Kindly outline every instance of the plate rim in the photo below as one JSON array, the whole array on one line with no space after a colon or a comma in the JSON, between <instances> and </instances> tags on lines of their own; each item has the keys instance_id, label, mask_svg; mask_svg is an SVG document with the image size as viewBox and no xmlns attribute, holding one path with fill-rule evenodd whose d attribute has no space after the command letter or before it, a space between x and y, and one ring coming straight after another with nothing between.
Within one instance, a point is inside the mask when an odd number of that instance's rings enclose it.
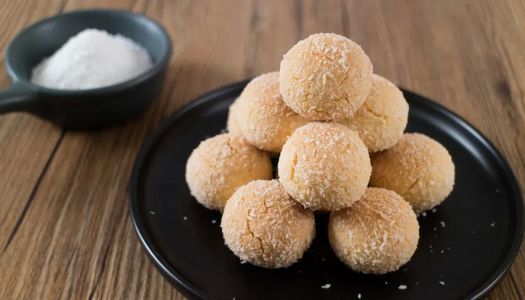
<instances>
[{"instance_id":1,"label":"plate rim","mask_svg":"<svg viewBox=\"0 0 525 300\"><path fill-rule=\"evenodd\" d=\"M148 133L135 158L128 187L128 207L134 229L139 240L151 261L159 269L161 274L166 278L185 296L192 299L216 299L196 287L175 270L170 270L165 266L169 266L148 235L148 232L141 220L141 214L138 208L140 177L145 163L151 151L166 132L169 127L187 112L198 106L209 101L213 101L216 97L237 91L245 86L252 78L221 86L194 98L160 122L158 126ZM495 271L475 289L470 291L466 295L468 299L479 299L493 289L511 267L520 250L524 233L524 226L523 221L525 214L522 194L517 180L512 169L505 158L490 140L471 124L454 112L433 100L404 88L400 88L404 95L409 95L413 99L436 110L452 119L459 125L468 132L488 150L502 170L518 208L516 212L516 231L509 249Z\"/></svg>"}]
</instances>

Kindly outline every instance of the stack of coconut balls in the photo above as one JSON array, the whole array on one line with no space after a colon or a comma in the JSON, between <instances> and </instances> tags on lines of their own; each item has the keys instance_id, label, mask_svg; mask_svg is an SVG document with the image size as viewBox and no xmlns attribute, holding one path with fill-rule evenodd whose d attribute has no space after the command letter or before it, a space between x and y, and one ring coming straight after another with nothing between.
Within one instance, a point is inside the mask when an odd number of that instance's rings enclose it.
<instances>
[{"instance_id":1,"label":"stack of coconut balls","mask_svg":"<svg viewBox=\"0 0 525 300\"><path fill-rule=\"evenodd\" d=\"M430 137L416 133L404 134L408 116L408 105L401 91L388 80L374 74L370 60L361 47L349 39L335 34L314 34L296 44L284 56L280 64L280 71L259 76L251 81L230 108L226 133L205 140L193 151L187 163L186 179L192 194L203 206L223 212L221 226L226 245L242 260L266 268L287 267L299 260L311 244L315 234L314 211L330 212L328 231L329 241L337 257L350 268L359 272L380 274L396 270L409 261L416 249L419 237L419 227L416 214L439 205L452 191L455 173L453 161L445 148ZM273 180L270 156L278 156L278 178Z\"/></svg>"}]
</instances>

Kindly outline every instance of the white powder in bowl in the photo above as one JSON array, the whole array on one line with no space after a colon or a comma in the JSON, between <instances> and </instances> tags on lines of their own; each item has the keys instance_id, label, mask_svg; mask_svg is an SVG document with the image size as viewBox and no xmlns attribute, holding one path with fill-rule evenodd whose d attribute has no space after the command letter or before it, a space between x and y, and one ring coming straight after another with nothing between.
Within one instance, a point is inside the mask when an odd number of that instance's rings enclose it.
<instances>
[{"instance_id":1,"label":"white powder in bowl","mask_svg":"<svg viewBox=\"0 0 525 300\"><path fill-rule=\"evenodd\" d=\"M94 29L86 29L71 38L58 50L51 56L45 59L33 69L31 81L35 84L49 88L71 90L92 89L111 85L122 82L135 77L149 70L153 64L151 58L145 49L130 39L121 35L111 35L105 31Z\"/></svg>"}]
</instances>

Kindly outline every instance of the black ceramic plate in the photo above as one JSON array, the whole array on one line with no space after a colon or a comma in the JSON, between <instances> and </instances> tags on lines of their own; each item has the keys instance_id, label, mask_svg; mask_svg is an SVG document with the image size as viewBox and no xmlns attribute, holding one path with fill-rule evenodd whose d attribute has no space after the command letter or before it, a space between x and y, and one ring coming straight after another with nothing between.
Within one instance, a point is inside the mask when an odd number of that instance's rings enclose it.
<instances>
[{"instance_id":1,"label":"black ceramic plate","mask_svg":"<svg viewBox=\"0 0 525 300\"><path fill-rule=\"evenodd\" d=\"M184 178L186 161L192 150L204 139L219 133L225 128L228 106L240 93L247 82L242 82L209 93L197 99L171 116L148 138L138 156L130 183L130 200L131 214L138 236L155 265L182 293L191 298L218 299L386 299L453 299L476 298L484 294L492 288L512 263L520 246L523 230L523 215L521 197L515 178L506 162L490 142L458 116L435 103L411 92L403 92L410 105L410 117L407 131L425 133L442 143L449 151L456 165L456 180L453 192L441 206L420 219L420 239L417 251L411 261L399 271L382 276L364 275L353 272L338 261L329 246L326 234L326 215L316 216L317 234L312 246L300 261L287 269L268 270L241 263L224 244L220 228L220 214L203 208L191 197ZM331 288L321 288L329 283Z\"/></svg>"}]
</instances>

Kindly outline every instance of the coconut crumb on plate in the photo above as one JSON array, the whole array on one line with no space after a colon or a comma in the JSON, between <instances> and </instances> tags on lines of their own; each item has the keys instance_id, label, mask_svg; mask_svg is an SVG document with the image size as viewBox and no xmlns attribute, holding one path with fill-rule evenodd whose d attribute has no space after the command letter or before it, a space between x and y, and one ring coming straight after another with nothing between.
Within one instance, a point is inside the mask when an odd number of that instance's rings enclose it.
<instances>
[{"instance_id":1,"label":"coconut crumb on plate","mask_svg":"<svg viewBox=\"0 0 525 300\"><path fill-rule=\"evenodd\" d=\"M329 284L322 285L321 288L324 289L330 289L331 285L332 284L327 283Z\"/></svg>"}]
</instances>

